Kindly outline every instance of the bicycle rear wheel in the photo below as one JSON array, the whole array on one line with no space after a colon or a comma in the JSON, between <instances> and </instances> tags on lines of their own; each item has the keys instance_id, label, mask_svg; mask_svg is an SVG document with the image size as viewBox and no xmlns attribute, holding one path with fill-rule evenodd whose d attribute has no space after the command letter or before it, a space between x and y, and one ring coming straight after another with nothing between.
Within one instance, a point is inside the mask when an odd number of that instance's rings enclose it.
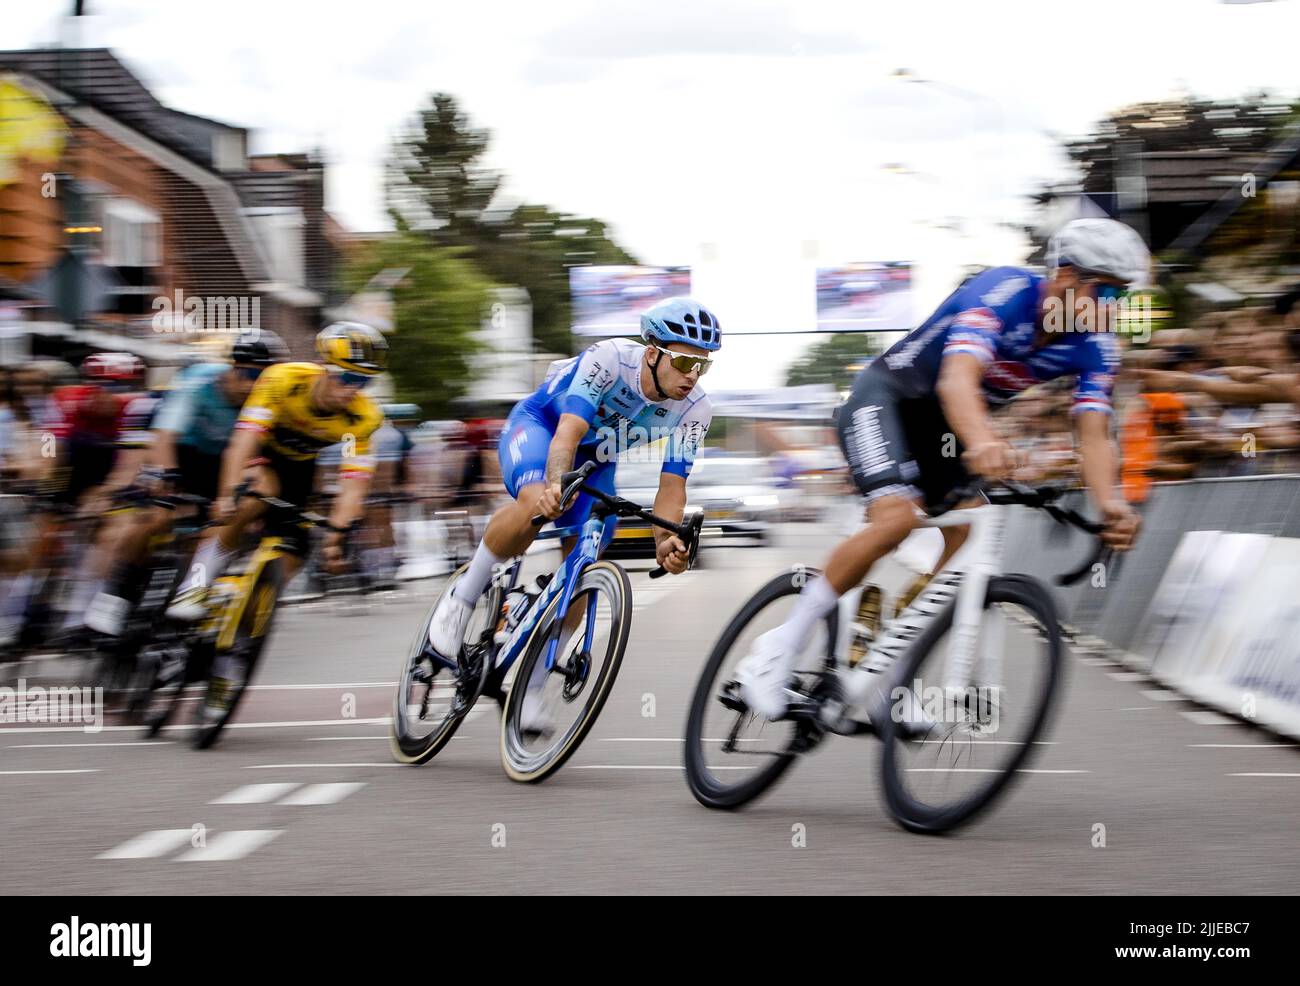
<instances>
[{"instance_id":1,"label":"bicycle rear wheel","mask_svg":"<svg viewBox=\"0 0 1300 986\"><path fill-rule=\"evenodd\" d=\"M888 691L890 707L877 717L877 730L883 742L882 785L887 807L901 826L916 833L939 834L970 821L1006 791L1037 751L1063 676L1063 646L1055 605L1045 586L1025 576L1005 576L989 580L971 681L961 687L948 687L946 658L956 604L947 607L900 660Z\"/></svg>"},{"instance_id":2,"label":"bicycle rear wheel","mask_svg":"<svg viewBox=\"0 0 1300 986\"><path fill-rule=\"evenodd\" d=\"M698 802L714 809L736 809L769 789L793 763L796 756L816 744L821 737L805 722L786 720L771 722L747 709L734 684L735 665L749 650L756 637L782 623L806 581L820 573L812 569L798 568L777 575L756 592L718 638L695 688L688 717L684 747L687 783ZM839 614L834 608L818 626L797 665L796 689L809 696L816 695L828 680L822 672L832 664Z\"/></svg>"},{"instance_id":3,"label":"bicycle rear wheel","mask_svg":"<svg viewBox=\"0 0 1300 986\"><path fill-rule=\"evenodd\" d=\"M503 767L510 778L522 782L539 782L558 770L572 755L594 725L621 666L631 625L631 586L625 570L610 561L599 561L585 568L570 601L569 614L580 613L570 631L561 630L554 667L547 672L543 664L559 604L559 595L552 601L534 629L520 661L503 710L501 742ZM576 717L565 727L549 721L551 714L568 707L576 707ZM535 722L544 715L549 720L543 730ZM583 646L588 629L592 638L590 650Z\"/></svg>"},{"instance_id":4,"label":"bicycle rear wheel","mask_svg":"<svg viewBox=\"0 0 1300 986\"><path fill-rule=\"evenodd\" d=\"M426 763L445 747L479 698L493 657L491 642L500 608L500 592L494 587L480 597L466 630L465 640L454 666L433 652L428 639L429 624L444 593L450 593L469 568L463 565L448 580L420 623L402 664L390 731L390 744L394 757L400 762L415 765Z\"/></svg>"},{"instance_id":5,"label":"bicycle rear wheel","mask_svg":"<svg viewBox=\"0 0 1300 986\"><path fill-rule=\"evenodd\" d=\"M266 563L254 581L238 625L228 656L239 662L242 676L234 681L215 677L223 656L219 650L214 658L212 672L208 677L208 690L195 715L196 729L193 739L194 749L206 749L214 744L235 713L250 683L270 633L283 581L283 561L277 558Z\"/></svg>"}]
</instances>

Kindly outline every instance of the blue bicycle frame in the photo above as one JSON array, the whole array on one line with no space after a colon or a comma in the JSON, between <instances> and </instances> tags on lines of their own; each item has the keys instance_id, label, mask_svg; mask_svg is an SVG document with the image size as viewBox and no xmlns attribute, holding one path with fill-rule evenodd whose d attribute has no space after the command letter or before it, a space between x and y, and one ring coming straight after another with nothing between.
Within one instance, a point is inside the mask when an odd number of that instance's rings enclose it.
<instances>
[{"instance_id":1,"label":"blue bicycle frame","mask_svg":"<svg viewBox=\"0 0 1300 986\"><path fill-rule=\"evenodd\" d=\"M542 593L533 600L523 618L497 652L493 666L504 672L517 660L538 622L554 598L559 594L560 600L547 648L545 666L548 671L554 666L559 640L558 628L562 626L579 579L586 568L597 560L601 552L611 541L618 522L618 516L603 511L597 506L582 525L555 529L540 533L536 539L562 539L578 533L579 539L572 551L567 555ZM591 594L582 649L590 651L594 631L596 596ZM517 577L520 561L512 563L511 583Z\"/></svg>"}]
</instances>

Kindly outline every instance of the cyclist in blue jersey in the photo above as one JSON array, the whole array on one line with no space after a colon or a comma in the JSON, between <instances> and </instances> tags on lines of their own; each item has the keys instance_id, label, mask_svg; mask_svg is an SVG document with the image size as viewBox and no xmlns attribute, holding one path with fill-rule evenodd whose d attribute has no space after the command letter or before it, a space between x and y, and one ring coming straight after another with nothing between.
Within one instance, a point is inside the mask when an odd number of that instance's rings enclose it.
<instances>
[{"instance_id":1,"label":"cyclist in blue jersey","mask_svg":"<svg viewBox=\"0 0 1300 986\"><path fill-rule=\"evenodd\" d=\"M1151 258L1135 231L1112 219L1077 219L1063 226L1049 243L1046 278L1021 268L1002 267L983 272L956 289L927 320L860 373L838 416L839 438L854 481L867 502L868 526L842 543L831 556L822 575L806 584L785 623L759 637L735 670L742 697L752 710L775 720L788 708L790 676L815 624L836 605L841 595L860 583L875 562L895 549L915 527L923 510L939 513L950 493L970 482L970 472L991 480L1007 479L1014 467L1013 450L996 433L989 413L1035 384L1064 376L1076 377L1073 414L1080 449L1082 478L1105 524L1105 542L1125 551L1137 536L1138 518L1118 490L1116 457L1110 440L1111 395L1120 357L1109 323L1121 293L1145 280ZM944 549L934 571L939 571L963 544L969 527L943 527Z\"/></svg>"},{"instance_id":2,"label":"cyclist in blue jersey","mask_svg":"<svg viewBox=\"0 0 1300 986\"><path fill-rule=\"evenodd\" d=\"M161 480L159 493L170 489L211 500L216 498L223 452L231 439L240 410L264 368L288 357L287 347L274 332L249 327L236 336L230 352L230 362L197 363L178 373L173 388L152 417L149 462L154 476ZM116 564L107 588L96 596L86 614L86 625L109 636L118 636L129 608L128 596L146 568L150 540L168 530L177 512L159 507L143 513L116 550Z\"/></svg>"},{"instance_id":3,"label":"cyclist in blue jersey","mask_svg":"<svg viewBox=\"0 0 1300 986\"><path fill-rule=\"evenodd\" d=\"M463 578L442 599L431 620L429 638L436 653L454 659L474 605L490 580L493 565L523 553L537 536L530 519L539 513L563 527L582 523L592 507L592 498L582 493L561 516L560 475L591 460L600 463L586 483L612 495L617 453L664 439L664 458L653 512L678 523L685 509L687 476L711 420L711 403L697 384L722 344L718 321L710 311L689 298L670 298L650 308L641 317L642 344L626 338L596 342L580 356L554 364L540 388L513 408L497 446L504 483L513 500L495 512ZM656 559L669 573L681 574L688 566L687 548L677 536L656 529Z\"/></svg>"}]
</instances>

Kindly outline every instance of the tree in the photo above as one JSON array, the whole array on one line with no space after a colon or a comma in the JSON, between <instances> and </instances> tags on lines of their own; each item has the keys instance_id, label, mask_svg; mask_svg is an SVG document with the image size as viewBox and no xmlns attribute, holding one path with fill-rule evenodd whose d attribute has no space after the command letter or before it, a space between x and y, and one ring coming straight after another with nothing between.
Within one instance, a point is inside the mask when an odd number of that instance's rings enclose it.
<instances>
[{"instance_id":1,"label":"tree","mask_svg":"<svg viewBox=\"0 0 1300 986\"><path fill-rule=\"evenodd\" d=\"M528 204L506 206L497 201L503 177L479 163L490 142L490 132L474 127L453 96L438 92L394 144L386 170L386 200L398 230L411 229L444 245L468 248L465 256L499 283L519 285L530 293L535 344L542 350L566 353L572 351L569 268L582 265L636 263L635 259L610 239L604 222Z\"/></svg>"},{"instance_id":2,"label":"tree","mask_svg":"<svg viewBox=\"0 0 1300 986\"><path fill-rule=\"evenodd\" d=\"M790 366L786 378L786 386L827 383L840 390L848 389L857 373L869 357L881 354L887 349L888 338L880 333L856 332L843 332L816 343Z\"/></svg>"},{"instance_id":3,"label":"tree","mask_svg":"<svg viewBox=\"0 0 1300 986\"><path fill-rule=\"evenodd\" d=\"M478 164L490 141L489 131L472 127L467 116L460 109L454 96L444 93L431 94L428 106L420 111L406 133L396 139L386 172L386 196L390 211L398 215L408 227L431 232L443 244L466 245L478 243L482 218L501 185L501 175Z\"/></svg>"},{"instance_id":4,"label":"tree","mask_svg":"<svg viewBox=\"0 0 1300 986\"><path fill-rule=\"evenodd\" d=\"M485 270L499 281L517 284L528 290L532 304L533 331L536 344L543 351L569 353L573 349L571 336L572 312L569 271L575 266L636 263L635 259L610 239L604 223L598 220L553 211L544 206L522 205L489 226L492 236L489 246L479 250L475 257Z\"/></svg>"},{"instance_id":5,"label":"tree","mask_svg":"<svg viewBox=\"0 0 1300 986\"><path fill-rule=\"evenodd\" d=\"M437 246L426 237L407 231L364 247L345 271L345 282L352 292L358 291L380 270L408 269L404 279L393 289L395 331L389 338L391 348L389 364L399 399L419 404L426 417L450 417L452 400L467 393L470 373L469 357L483 348L475 335L489 308L494 285L464 255L464 250Z\"/></svg>"}]
</instances>

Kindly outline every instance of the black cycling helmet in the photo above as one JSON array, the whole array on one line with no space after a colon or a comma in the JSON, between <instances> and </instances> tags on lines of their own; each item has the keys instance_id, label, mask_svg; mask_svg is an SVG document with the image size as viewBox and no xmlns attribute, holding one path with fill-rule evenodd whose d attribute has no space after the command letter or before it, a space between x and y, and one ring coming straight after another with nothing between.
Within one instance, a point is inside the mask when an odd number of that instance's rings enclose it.
<instances>
[{"instance_id":1,"label":"black cycling helmet","mask_svg":"<svg viewBox=\"0 0 1300 986\"><path fill-rule=\"evenodd\" d=\"M241 330L231 346L230 358L234 364L241 365L267 366L288 359L288 348L275 332L254 327Z\"/></svg>"}]
</instances>

